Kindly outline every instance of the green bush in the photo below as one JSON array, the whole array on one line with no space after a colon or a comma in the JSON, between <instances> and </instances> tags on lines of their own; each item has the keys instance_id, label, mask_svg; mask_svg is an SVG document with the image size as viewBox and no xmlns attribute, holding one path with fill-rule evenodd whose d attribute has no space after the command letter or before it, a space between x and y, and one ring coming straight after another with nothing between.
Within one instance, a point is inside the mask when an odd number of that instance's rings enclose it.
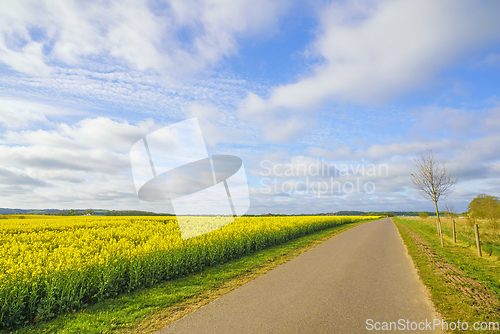
<instances>
[{"instance_id":1,"label":"green bush","mask_svg":"<svg viewBox=\"0 0 500 334\"><path fill-rule=\"evenodd\" d=\"M424 212L420 212L419 215L420 218L424 219L428 218L428 214Z\"/></svg>"}]
</instances>

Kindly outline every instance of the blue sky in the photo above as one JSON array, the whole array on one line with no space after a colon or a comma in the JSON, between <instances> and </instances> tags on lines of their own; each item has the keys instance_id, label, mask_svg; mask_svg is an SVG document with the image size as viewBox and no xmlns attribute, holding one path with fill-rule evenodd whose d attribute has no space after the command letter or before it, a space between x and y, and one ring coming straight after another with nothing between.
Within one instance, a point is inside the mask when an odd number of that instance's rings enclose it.
<instances>
[{"instance_id":1,"label":"blue sky","mask_svg":"<svg viewBox=\"0 0 500 334\"><path fill-rule=\"evenodd\" d=\"M210 154L234 154L243 160L250 188L251 207L248 213L309 213L345 210L433 210L433 204L425 200L411 185L410 177L419 151L432 150L458 180L454 192L440 202L453 204L459 211L465 211L469 202L480 193L500 196L500 6L497 1L348 1L222 1L163 1L83 2L71 1L18 1L2 6L0 22L0 207L21 208L95 208L149 210L159 212L173 212L169 205L139 201L130 170L129 150L136 141L156 129L197 116Z\"/></svg>"}]
</instances>

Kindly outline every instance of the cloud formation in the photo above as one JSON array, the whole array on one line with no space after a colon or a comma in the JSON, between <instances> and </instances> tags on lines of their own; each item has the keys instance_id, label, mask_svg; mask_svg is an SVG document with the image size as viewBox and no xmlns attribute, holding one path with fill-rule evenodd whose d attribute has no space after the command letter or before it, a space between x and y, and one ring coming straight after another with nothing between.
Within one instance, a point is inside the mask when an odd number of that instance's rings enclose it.
<instances>
[{"instance_id":1,"label":"cloud formation","mask_svg":"<svg viewBox=\"0 0 500 334\"><path fill-rule=\"evenodd\" d=\"M63 108L58 108L47 104L18 99L6 98L0 97L0 124L6 128L26 128L39 123L46 124L51 124L47 117L55 116L59 116L72 113L71 111Z\"/></svg>"},{"instance_id":2,"label":"cloud formation","mask_svg":"<svg viewBox=\"0 0 500 334\"><path fill-rule=\"evenodd\" d=\"M437 1L373 1L309 2L229 0L97 1L28 0L5 3L0 14L0 197L3 206L35 208L47 207L136 209L169 213L169 208L138 202L130 172L128 149L142 136L166 125L198 116L210 154L233 154L245 160L252 189L252 213L280 212L289 213L334 211L342 209L382 210L400 208L428 208L410 187L409 178L417 153L431 147L460 181L451 199L462 209L478 192L500 193L499 171L500 111L496 92L500 22L496 17L500 7L497 2ZM283 175L283 166L266 177L276 179L279 191L263 192L261 160L269 160L271 165L312 166L319 160L334 172L344 164L389 164L389 175L357 175L353 172L338 178L343 182L373 182L377 192L322 193L335 188L315 182L308 190L305 180L321 183L328 178L304 174ZM260 73L264 62L283 65L276 73ZM297 187L297 192L280 191L282 186ZM234 59L249 67L242 70L232 63ZM270 82L288 83L270 88ZM290 50L290 59L282 56Z\"/></svg>"},{"instance_id":3,"label":"cloud formation","mask_svg":"<svg viewBox=\"0 0 500 334\"><path fill-rule=\"evenodd\" d=\"M131 198L134 193L133 183L129 177L130 167L128 152L135 141L158 127L151 119L133 125L126 122L120 122L102 117L84 119L73 125L63 124L50 124L48 129L12 129L5 132L0 138L0 160L3 164L0 168L0 196L4 203L22 203L28 199L20 198L28 191L37 196L37 203L60 201L64 207L64 202L82 203L82 198L88 200L94 196L103 200L119 202L124 199Z\"/></svg>"},{"instance_id":4,"label":"cloud formation","mask_svg":"<svg viewBox=\"0 0 500 334\"><path fill-rule=\"evenodd\" d=\"M58 66L67 67L95 68L95 59L103 61L102 67L115 68L120 65L139 70L153 69L172 75L189 74L215 64L223 58L236 53L238 49L237 37L253 36L273 31L279 19L286 11L288 1L246 1L211 0L207 1L191 0L149 1L130 0L118 2L81 2L73 0L41 1L17 1L4 4L0 17L0 61L16 71L35 76L49 76Z\"/></svg>"},{"instance_id":5,"label":"cloud formation","mask_svg":"<svg viewBox=\"0 0 500 334\"><path fill-rule=\"evenodd\" d=\"M250 92L239 112L249 119L254 119L263 129L264 133L271 132L271 126L267 126L277 114L301 112L308 113L327 102L340 103L371 104L385 103L430 81L436 74L475 52L483 46L499 41L500 21L496 18L500 8L500 3L488 1L481 2L481 6L465 1L424 1L336 2L321 8L319 29L317 39L311 44L307 54L320 60L309 76L303 77L296 82L272 88L265 98ZM287 140L292 134L285 133L280 137L268 135L269 140Z\"/></svg>"}]
</instances>

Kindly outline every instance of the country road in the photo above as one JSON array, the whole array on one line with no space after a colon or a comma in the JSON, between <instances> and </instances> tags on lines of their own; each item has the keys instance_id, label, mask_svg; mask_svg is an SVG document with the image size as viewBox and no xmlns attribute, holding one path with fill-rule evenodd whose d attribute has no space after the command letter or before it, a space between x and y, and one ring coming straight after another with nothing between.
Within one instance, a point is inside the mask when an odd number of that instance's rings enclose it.
<instances>
[{"instance_id":1,"label":"country road","mask_svg":"<svg viewBox=\"0 0 500 334\"><path fill-rule=\"evenodd\" d=\"M431 321L440 318L434 310L424 286L421 282L394 223L388 218L360 225L338 235L283 264L178 320L156 333L305 333L342 333L385 332L371 327L376 322L397 322L403 319L405 326L412 322ZM418 330L400 330L392 332L405 333L433 332Z\"/></svg>"}]
</instances>

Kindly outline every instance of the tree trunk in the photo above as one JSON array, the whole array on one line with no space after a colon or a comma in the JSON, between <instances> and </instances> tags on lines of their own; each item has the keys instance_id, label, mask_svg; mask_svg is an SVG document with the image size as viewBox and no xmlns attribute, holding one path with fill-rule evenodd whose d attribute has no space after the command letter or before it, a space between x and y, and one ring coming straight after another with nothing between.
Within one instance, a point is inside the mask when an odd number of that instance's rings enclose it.
<instances>
[{"instance_id":1,"label":"tree trunk","mask_svg":"<svg viewBox=\"0 0 500 334\"><path fill-rule=\"evenodd\" d=\"M437 202L436 198L434 201L437 217L437 223L438 233L440 237L441 247L444 247L444 245L442 231L440 219Z\"/></svg>"}]
</instances>

